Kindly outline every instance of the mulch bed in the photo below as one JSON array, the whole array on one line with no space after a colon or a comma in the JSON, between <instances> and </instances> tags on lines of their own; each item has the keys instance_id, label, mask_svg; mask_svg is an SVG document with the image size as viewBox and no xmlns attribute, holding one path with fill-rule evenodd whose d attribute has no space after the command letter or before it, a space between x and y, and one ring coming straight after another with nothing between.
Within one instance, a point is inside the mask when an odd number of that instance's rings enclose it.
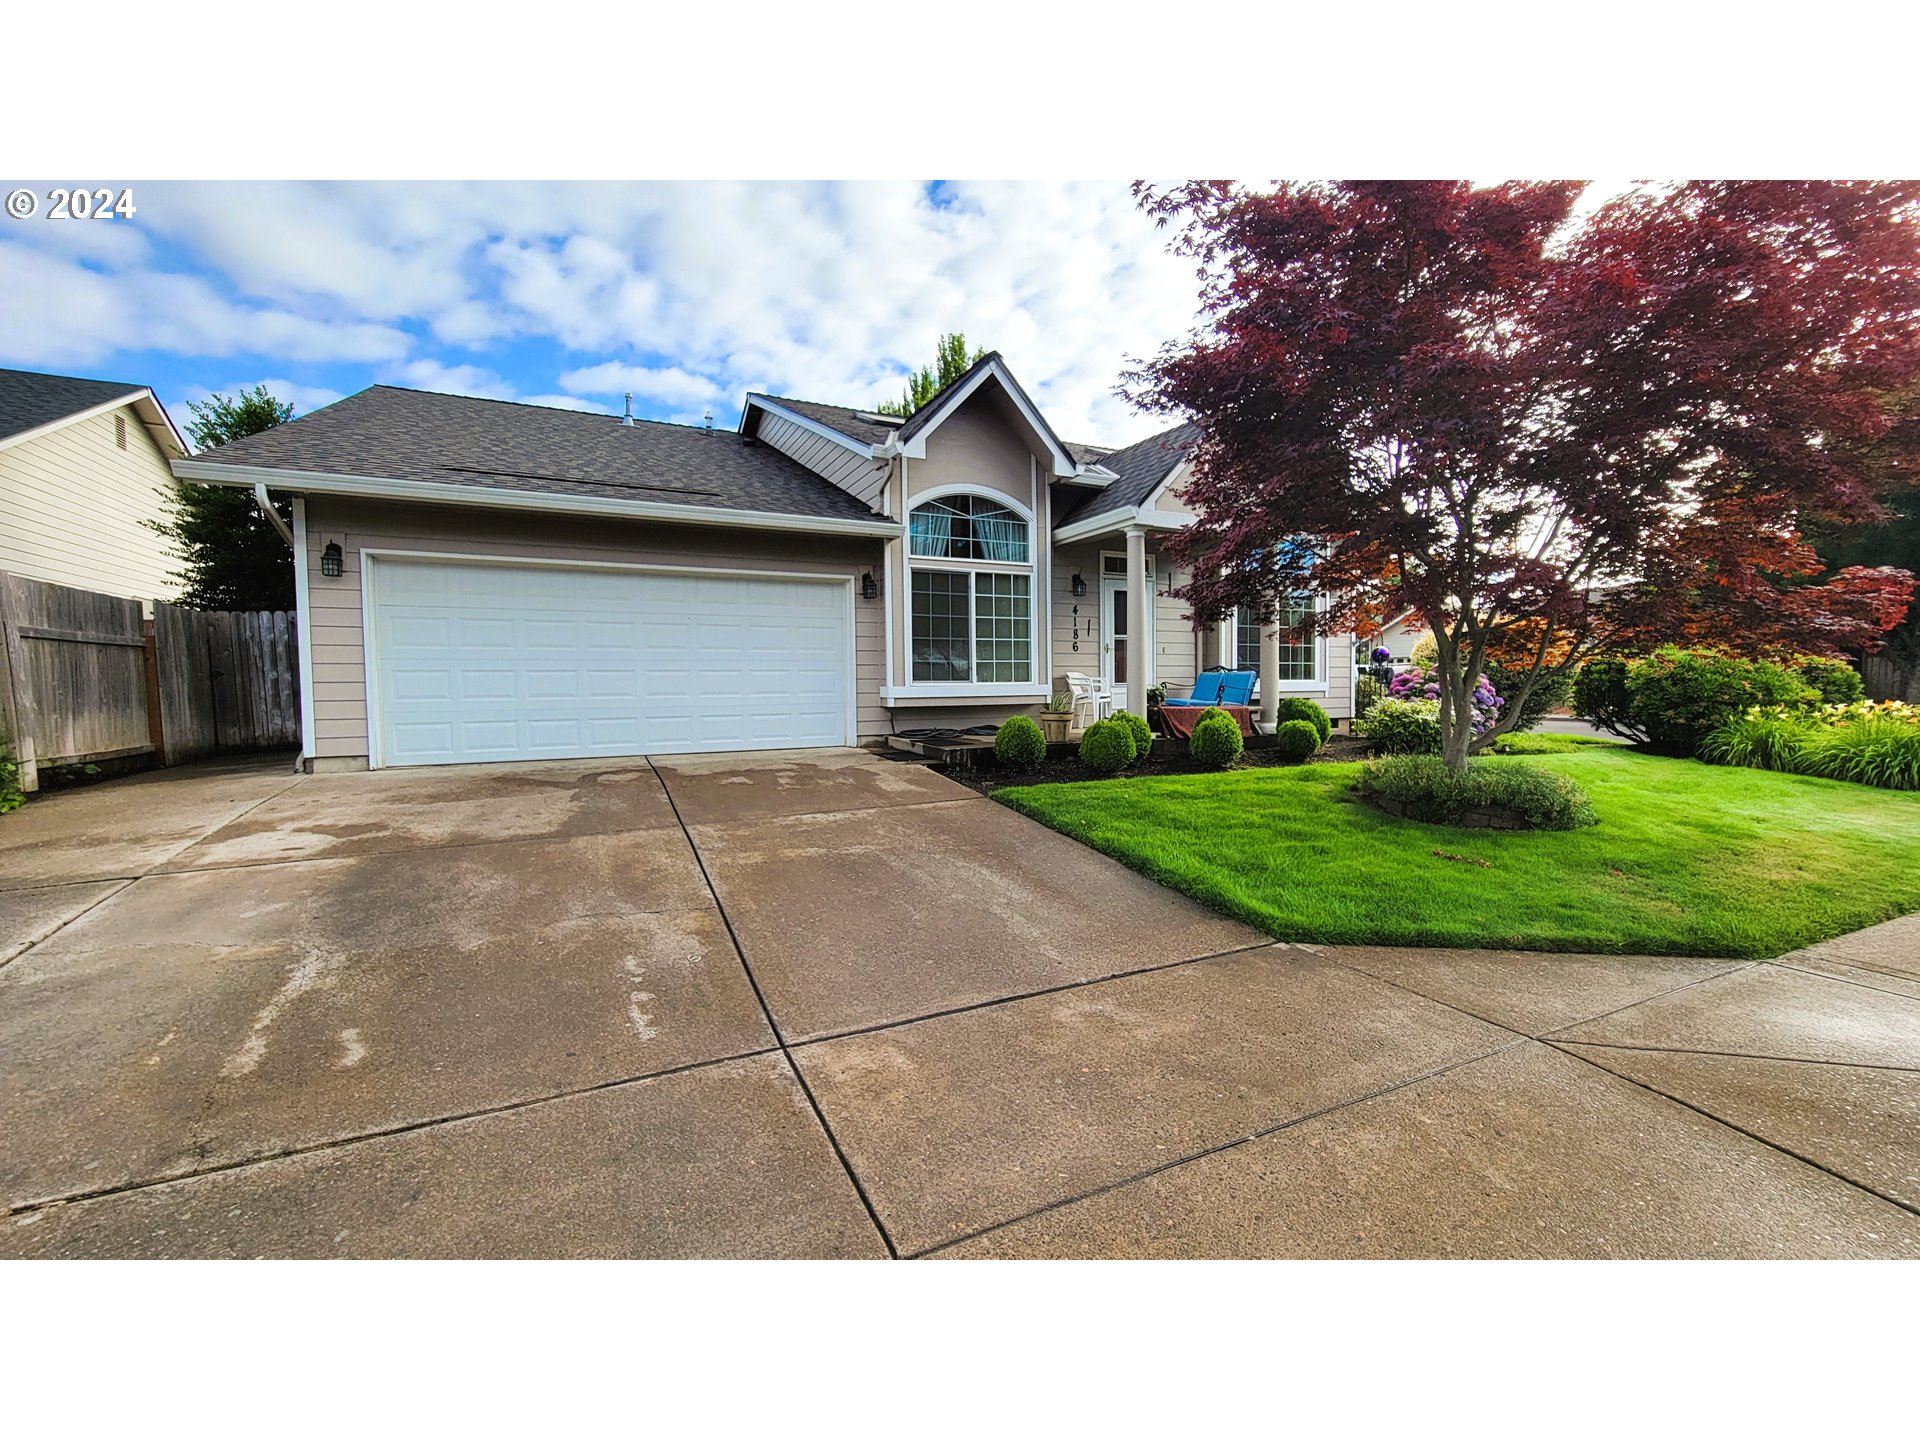
<instances>
[{"instance_id":1,"label":"mulch bed","mask_svg":"<svg viewBox=\"0 0 1920 1440\"><path fill-rule=\"evenodd\" d=\"M986 794L1005 786L1147 776L1216 773L1194 762L1183 750L1170 755L1150 757L1111 777L1094 773L1075 756L1050 757L1034 770L1016 773L1000 769L989 752L972 768L930 766L962 784ZM1336 734L1318 753L1305 762L1283 759L1274 749L1247 750L1232 769L1266 768L1308 764L1356 762L1368 758L1367 742L1356 737Z\"/></svg>"}]
</instances>

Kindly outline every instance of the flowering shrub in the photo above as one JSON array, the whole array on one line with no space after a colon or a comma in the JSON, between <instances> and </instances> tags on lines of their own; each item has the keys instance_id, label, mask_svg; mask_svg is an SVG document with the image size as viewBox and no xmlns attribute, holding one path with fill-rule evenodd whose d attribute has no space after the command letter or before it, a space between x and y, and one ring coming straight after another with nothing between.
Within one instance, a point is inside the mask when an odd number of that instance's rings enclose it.
<instances>
[{"instance_id":1,"label":"flowering shrub","mask_svg":"<svg viewBox=\"0 0 1920 1440\"><path fill-rule=\"evenodd\" d=\"M1470 699L1472 714L1472 734L1476 737L1493 729L1497 724L1504 701L1495 691L1491 682L1484 675L1477 680ZM1408 701L1430 700L1436 703L1436 719L1439 688L1437 681L1426 679L1427 672L1415 665L1395 677L1388 688L1387 698Z\"/></svg>"},{"instance_id":2,"label":"flowering shrub","mask_svg":"<svg viewBox=\"0 0 1920 1440\"><path fill-rule=\"evenodd\" d=\"M1920 707L1901 702L1859 702L1813 706L1755 706L1723 723L1703 739L1700 756L1711 762L1819 776L1895 789L1920 789Z\"/></svg>"}]
</instances>

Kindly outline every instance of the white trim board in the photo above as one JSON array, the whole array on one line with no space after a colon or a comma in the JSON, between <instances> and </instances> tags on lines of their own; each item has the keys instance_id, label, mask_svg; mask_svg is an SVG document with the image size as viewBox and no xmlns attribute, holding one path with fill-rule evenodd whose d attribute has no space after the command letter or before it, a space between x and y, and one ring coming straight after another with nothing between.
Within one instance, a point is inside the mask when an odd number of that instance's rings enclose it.
<instances>
[{"instance_id":1,"label":"white trim board","mask_svg":"<svg viewBox=\"0 0 1920 1440\"><path fill-rule=\"evenodd\" d=\"M812 533L889 537L903 533L900 521L861 520L575 496L471 486L175 460L172 467L175 477L199 482L250 487L263 482L273 489L310 494L331 494L407 502L646 520L668 523Z\"/></svg>"}]
</instances>

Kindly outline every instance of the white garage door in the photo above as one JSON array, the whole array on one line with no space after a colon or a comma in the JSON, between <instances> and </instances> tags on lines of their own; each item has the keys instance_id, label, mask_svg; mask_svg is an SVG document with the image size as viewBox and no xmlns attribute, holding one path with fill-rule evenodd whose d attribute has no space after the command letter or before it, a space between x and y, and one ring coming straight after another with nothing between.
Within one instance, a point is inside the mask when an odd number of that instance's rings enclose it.
<instances>
[{"instance_id":1,"label":"white garage door","mask_svg":"<svg viewBox=\"0 0 1920 1440\"><path fill-rule=\"evenodd\" d=\"M846 745L852 683L848 585L791 579L491 563L377 559L371 568L371 721L376 733L376 765L416 765Z\"/></svg>"}]
</instances>

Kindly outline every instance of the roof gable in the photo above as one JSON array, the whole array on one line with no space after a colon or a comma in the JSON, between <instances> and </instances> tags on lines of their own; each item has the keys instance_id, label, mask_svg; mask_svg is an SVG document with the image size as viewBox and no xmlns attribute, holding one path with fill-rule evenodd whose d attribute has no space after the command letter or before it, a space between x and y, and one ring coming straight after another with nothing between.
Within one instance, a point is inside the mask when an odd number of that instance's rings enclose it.
<instances>
[{"instance_id":1,"label":"roof gable","mask_svg":"<svg viewBox=\"0 0 1920 1440\"><path fill-rule=\"evenodd\" d=\"M184 455L188 447L148 387L134 384L0 368L0 449L95 412L124 405L134 405L141 421L163 451Z\"/></svg>"},{"instance_id":2,"label":"roof gable","mask_svg":"<svg viewBox=\"0 0 1920 1440\"><path fill-rule=\"evenodd\" d=\"M1056 526L1085 521L1107 513L1133 509L1144 505L1185 459L1200 436L1199 427L1188 421L1123 449L1107 452L1099 457L1097 463L1118 477L1104 489L1090 493L1077 505L1056 517Z\"/></svg>"},{"instance_id":3,"label":"roof gable","mask_svg":"<svg viewBox=\"0 0 1920 1440\"><path fill-rule=\"evenodd\" d=\"M903 453L912 458L925 458L927 437L985 384L996 384L1003 390L1053 461L1053 471L1056 477L1073 476L1080 468L1080 462L1063 444L1010 371L997 351L990 352L932 397L901 424L897 434Z\"/></svg>"}]
</instances>

